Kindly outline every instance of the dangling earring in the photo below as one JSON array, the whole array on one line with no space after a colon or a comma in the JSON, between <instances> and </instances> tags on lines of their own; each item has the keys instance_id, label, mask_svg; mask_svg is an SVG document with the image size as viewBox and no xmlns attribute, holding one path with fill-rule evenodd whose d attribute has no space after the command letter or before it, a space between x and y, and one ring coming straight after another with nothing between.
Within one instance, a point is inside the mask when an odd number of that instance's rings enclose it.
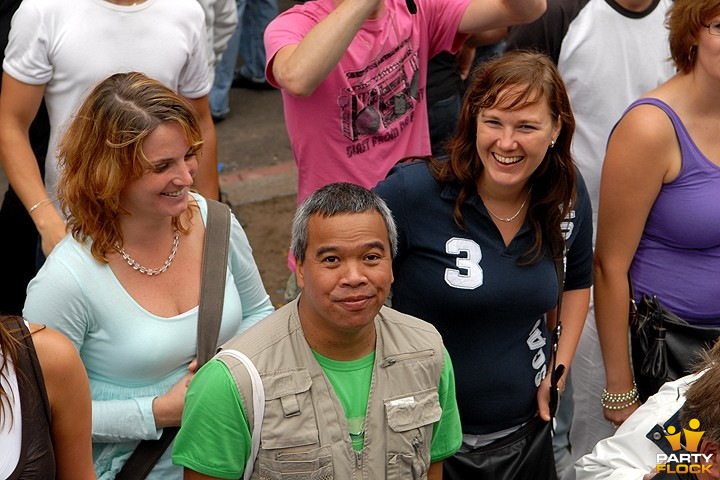
<instances>
[{"instance_id":1,"label":"dangling earring","mask_svg":"<svg viewBox=\"0 0 720 480\"><path fill-rule=\"evenodd\" d=\"M695 60L697 50L697 46L696 45L692 45L694 46L691 46L688 54L688 62L691 64L693 64Z\"/></svg>"},{"instance_id":2,"label":"dangling earring","mask_svg":"<svg viewBox=\"0 0 720 480\"><path fill-rule=\"evenodd\" d=\"M555 140L551 140L550 147L551 148L553 148L556 142Z\"/></svg>"}]
</instances>

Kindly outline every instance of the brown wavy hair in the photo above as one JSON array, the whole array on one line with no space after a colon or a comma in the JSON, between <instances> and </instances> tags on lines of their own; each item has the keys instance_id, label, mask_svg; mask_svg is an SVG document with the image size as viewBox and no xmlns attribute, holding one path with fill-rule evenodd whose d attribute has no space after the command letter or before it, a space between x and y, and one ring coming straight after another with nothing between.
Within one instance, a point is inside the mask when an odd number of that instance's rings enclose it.
<instances>
[{"instance_id":1,"label":"brown wavy hair","mask_svg":"<svg viewBox=\"0 0 720 480\"><path fill-rule=\"evenodd\" d=\"M712 18L720 15L720 0L674 0L666 15L666 24L669 30L669 43L671 56L677 68L684 73L688 73L694 68L696 61L696 46L698 36L702 29L706 27Z\"/></svg>"},{"instance_id":2,"label":"brown wavy hair","mask_svg":"<svg viewBox=\"0 0 720 480\"><path fill-rule=\"evenodd\" d=\"M455 202L454 213L455 222L464 229L461 205L471 196L477 194L477 182L484 168L477 150L477 120L481 111L502 104L511 110L519 109L528 104L547 101L552 115L562 126L553 148L549 148L543 161L529 179L531 190L527 218L534 233L534 244L521 258L521 264L529 264L540 260L548 246L552 258L558 258L564 253L564 240L560 226L575 200L576 184L575 168L570 148L575 128L575 122L564 83L554 63L545 54L527 51L514 51L482 64L474 72L472 81L464 97L456 136L449 143L449 160L430 159L430 172L439 182L460 184L460 192Z\"/></svg>"},{"instance_id":3,"label":"brown wavy hair","mask_svg":"<svg viewBox=\"0 0 720 480\"><path fill-rule=\"evenodd\" d=\"M184 98L162 84L139 72L114 74L96 86L82 104L59 144L59 160L61 171L58 187L58 196L62 210L68 215L68 225L74 238L82 243L92 239L91 251L96 260L106 263L108 253L113 250L116 243L122 246L123 238L118 221L119 215L127 213L120 206L120 195L126 184L149 172L150 164L143 152L143 142L158 126L166 122L177 122L181 127L192 150L199 155L202 144L202 133L196 113L193 108ZM177 217L172 222L183 234L188 230Z\"/></svg>"}]
</instances>

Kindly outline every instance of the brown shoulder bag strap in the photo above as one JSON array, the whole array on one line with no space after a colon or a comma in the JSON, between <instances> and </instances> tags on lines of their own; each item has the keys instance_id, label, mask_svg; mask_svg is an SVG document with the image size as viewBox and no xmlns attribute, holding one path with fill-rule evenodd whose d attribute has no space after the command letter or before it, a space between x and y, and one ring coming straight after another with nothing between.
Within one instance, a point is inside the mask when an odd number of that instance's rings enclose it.
<instances>
[{"instance_id":1,"label":"brown shoulder bag strap","mask_svg":"<svg viewBox=\"0 0 720 480\"><path fill-rule=\"evenodd\" d=\"M203 258L201 290L198 313L197 338L197 349L198 369L216 353L223 307L224 293L226 278L227 261L229 253L230 211L226 205L207 198L208 211ZM116 480L144 480L172 442L178 431L178 427L165 427L159 440L142 440L116 477Z\"/></svg>"},{"instance_id":2,"label":"brown shoulder bag strap","mask_svg":"<svg viewBox=\"0 0 720 480\"><path fill-rule=\"evenodd\" d=\"M204 247L201 291L199 305L197 332L197 355L199 368L216 354L222 314L229 252L230 218L230 211L227 205L213 200L208 199L208 216L205 242Z\"/></svg>"}]
</instances>

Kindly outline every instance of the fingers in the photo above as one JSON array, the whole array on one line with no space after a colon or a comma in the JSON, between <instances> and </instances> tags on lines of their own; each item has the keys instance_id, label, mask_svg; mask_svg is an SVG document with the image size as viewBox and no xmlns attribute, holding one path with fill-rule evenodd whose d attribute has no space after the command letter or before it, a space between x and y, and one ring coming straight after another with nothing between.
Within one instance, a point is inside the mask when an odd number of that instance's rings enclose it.
<instances>
[{"instance_id":1,"label":"fingers","mask_svg":"<svg viewBox=\"0 0 720 480\"><path fill-rule=\"evenodd\" d=\"M538 414L544 421L549 422L551 419L549 403L550 399L550 394L549 387L547 383L543 381L540 386L538 390L537 396L538 408Z\"/></svg>"},{"instance_id":2,"label":"fingers","mask_svg":"<svg viewBox=\"0 0 720 480\"><path fill-rule=\"evenodd\" d=\"M605 408L604 413L605 418L610 422L612 427L617 429L623 423L624 423L639 406L640 404L636 403L621 410L612 410Z\"/></svg>"},{"instance_id":3,"label":"fingers","mask_svg":"<svg viewBox=\"0 0 720 480\"><path fill-rule=\"evenodd\" d=\"M197 358L194 358L188 366L188 371L192 373L195 373L197 370Z\"/></svg>"}]
</instances>

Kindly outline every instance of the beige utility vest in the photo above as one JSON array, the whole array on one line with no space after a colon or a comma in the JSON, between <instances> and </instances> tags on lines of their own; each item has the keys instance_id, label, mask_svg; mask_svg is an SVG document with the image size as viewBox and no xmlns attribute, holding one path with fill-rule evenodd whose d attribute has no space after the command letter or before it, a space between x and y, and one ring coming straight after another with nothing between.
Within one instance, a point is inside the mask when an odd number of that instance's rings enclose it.
<instances>
[{"instance_id":1,"label":"beige utility vest","mask_svg":"<svg viewBox=\"0 0 720 480\"><path fill-rule=\"evenodd\" d=\"M299 319L296 299L262 321L242 335L225 344L222 348L239 350L251 359L260 373L266 396L265 413L262 425L260 449L251 479L338 480L425 479L430 465L430 447L434 422L440 420L442 414L437 389L444 364L444 350L441 337L432 325L383 306L375 320L377 334L376 355L367 407L364 434L364 448L360 451L353 451L344 409L306 341ZM249 426L253 424L252 391L249 375L241 362L227 355L218 357L229 367L239 391L248 416Z\"/></svg>"}]
</instances>

